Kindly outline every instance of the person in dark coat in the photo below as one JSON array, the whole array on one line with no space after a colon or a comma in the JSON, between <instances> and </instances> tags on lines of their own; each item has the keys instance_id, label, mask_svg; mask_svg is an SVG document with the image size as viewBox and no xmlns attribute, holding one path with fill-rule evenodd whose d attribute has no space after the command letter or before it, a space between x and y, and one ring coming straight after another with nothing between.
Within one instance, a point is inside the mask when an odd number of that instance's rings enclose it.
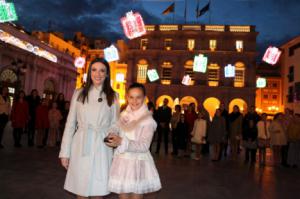
<instances>
[{"instance_id":1,"label":"person in dark coat","mask_svg":"<svg viewBox=\"0 0 300 199\"><path fill-rule=\"evenodd\" d=\"M158 134L157 145L156 154L159 154L160 146L162 138L162 135L164 138L165 150L165 154L168 154L168 142L169 130L169 125L171 117L172 112L170 107L168 107L168 103L169 101L166 97L163 101L163 106L159 107L157 111L157 119L158 125L157 130Z\"/></svg>"},{"instance_id":2,"label":"person in dark coat","mask_svg":"<svg viewBox=\"0 0 300 199\"><path fill-rule=\"evenodd\" d=\"M256 161L257 143L258 132L257 127L254 120L249 120L249 124L245 125L243 129L243 137L244 147L246 148L245 153L245 163L248 163L251 156L251 163L255 163Z\"/></svg>"},{"instance_id":3,"label":"person in dark coat","mask_svg":"<svg viewBox=\"0 0 300 199\"><path fill-rule=\"evenodd\" d=\"M219 156L221 148L221 144L225 138L226 132L226 125L225 120L221 115L221 110L219 109L217 109L212 121L209 125L208 132L208 140L210 144L211 144L213 149L212 156L212 160L215 161L219 160Z\"/></svg>"},{"instance_id":4,"label":"person in dark coat","mask_svg":"<svg viewBox=\"0 0 300 199\"><path fill-rule=\"evenodd\" d=\"M188 125L185 120L185 118L184 114L181 114L180 117L180 119L176 126L176 129L175 129L177 137L177 141L178 157L183 157L185 151L187 146L187 141L189 138Z\"/></svg>"},{"instance_id":5,"label":"person in dark coat","mask_svg":"<svg viewBox=\"0 0 300 199\"><path fill-rule=\"evenodd\" d=\"M36 113L36 109L38 106L40 102L40 96L38 95L38 91L35 89L34 88L31 92L31 93L27 98L27 100L29 108L29 114L28 131L28 146L32 146L34 145L35 135L35 129Z\"/></svg>"},{"instance_id":6,"label":"person in dark coat","mask_svg":"<svg viewBox=\"0 0 300 199\"><path fill-rule=\"evenodd\" d=\"M13 129L14 145L16 147L21 147L21 137L24 132L24 130L29 120L29 109L27 101L25 101L25 95L24 91L20 91L16 97L16 98L13 104L11 114L11 120Z\"/></svg>"},{"instance_id":7,"label":"person in dark coat","mask_svg":"<svg viewBox=\"0 0 300 199\"><path fill-rule=\"evenodd\" d=\"M221 144L221 148L219 160L220 158L221 160L222 154L224 154L224 157L227 157L227 153L228 143L229 139L228 141L229 124L228 118L229 114L227 109L225 109L225 104L222 102L220 105L221 116L224 118L225 122L226 130L224 139L222 143Z\"/></svg>"}]
</instances>

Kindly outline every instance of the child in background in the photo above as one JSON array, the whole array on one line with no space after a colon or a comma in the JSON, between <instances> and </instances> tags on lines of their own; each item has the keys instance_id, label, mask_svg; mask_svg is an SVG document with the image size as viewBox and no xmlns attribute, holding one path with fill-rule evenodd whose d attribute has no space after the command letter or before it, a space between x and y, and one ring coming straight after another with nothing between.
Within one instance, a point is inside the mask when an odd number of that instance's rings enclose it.
<instances>
[{"instance_id":1,"label":"child in background","mask_svg":"<svg viewBox=\"0 0 300 199\"><path fill-rule=\"evenodd\" d=\"M192 159L196 160L200 160L200 156L202 147L202 145L206 143L205 137L206 137L207 124L205 119L204 118L204 114L201 112L198 113L198 118L195 120L193 129L191 133L192 136L191 141L192 143L196 145L196 153L194 158Z\"/></svg>"},{"instance_id":2,"label":"child in background","mask_svg":"<svg viewBox=\"0 0 300 199\"><path fill-rule=\"evenodd\" d=\"M60 124L60 120L62 120L62 116L60 112L57 108L57 103L55 102L53 102L50 110L49 111L48 115L49 121L49 131L48 146L52 147L56 146L56 144L60 136L59 131Z\"/></svg>"}]
</instances>

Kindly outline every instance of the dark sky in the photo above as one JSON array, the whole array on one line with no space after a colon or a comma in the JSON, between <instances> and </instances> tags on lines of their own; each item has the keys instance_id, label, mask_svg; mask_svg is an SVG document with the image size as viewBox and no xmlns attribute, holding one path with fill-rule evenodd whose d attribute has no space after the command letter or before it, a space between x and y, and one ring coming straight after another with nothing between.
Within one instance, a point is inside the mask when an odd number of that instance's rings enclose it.
<instances>
[{"instance_id":1,"label":"dark sky","mask_svg":"<svg viewBox=\"0 0 300 199\"><path fill-rule=\"evenodd\" d=\"M52 29L63 32L67 35L71 35L76 31L83 31L87 36L99 37L103 37L113 41L118 38L124 37L120 24L120 18L128 11L132 10L140 12L144 18L145 24L169 23L173 23L173 15L161 15L161 12L173 2L173 0L6 0L14 2L19 16L19 23L24 26L28 30L47 30L50 20ZM258 37L258 43L260 51L269 45L279 45L287 41L300 34L300 0L211 0L211 11L197 20L195 16L195 10L198 0L187 0L187 23L197 23L206 24L210 22L213 24L228 24L251 25L257 26L256 30L260 33ZM185 0L175 0L175 23L184 23L184 16L183 18ZM209 0L200 0L200 7L204 6Z\"/></svg>"}]
</instances>

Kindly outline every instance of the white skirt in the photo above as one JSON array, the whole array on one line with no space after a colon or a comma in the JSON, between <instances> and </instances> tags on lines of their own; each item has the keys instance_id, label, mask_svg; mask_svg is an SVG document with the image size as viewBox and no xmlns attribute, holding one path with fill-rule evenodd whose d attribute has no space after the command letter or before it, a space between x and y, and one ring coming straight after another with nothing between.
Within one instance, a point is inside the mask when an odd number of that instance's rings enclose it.
<instances>
[{"instance_id":1,"label":"white skirt","mask_svg":"<svg viewBox=\"0 0 300 199\"><path fill-rule=\"evenodd\" d=\"M132 153L118 154L114 156L110 172L108 187L109 191L120 194L121 193L128 193L143 194L157 191L161 189L161 184L158 173L151 155L149 151L148 153Z\"/></svg>"}]
</instances>

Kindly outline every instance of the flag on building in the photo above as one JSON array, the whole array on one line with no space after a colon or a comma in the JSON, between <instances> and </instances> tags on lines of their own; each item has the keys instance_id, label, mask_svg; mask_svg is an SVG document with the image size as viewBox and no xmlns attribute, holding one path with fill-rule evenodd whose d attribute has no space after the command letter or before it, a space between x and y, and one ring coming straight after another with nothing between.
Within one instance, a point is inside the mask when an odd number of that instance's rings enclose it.
<instances>
[{"instance_id":1,"label":"flag on building","mask_svg":"<svg viewBox=\"0 0 300 199\"><path fill-rule=\"evenodd\" d=\"M196 12L196 16L197 18L203 15L208 11L209 11L210 6L210 2L208 2L206 6L204 6L200 11L199 8L199 0L197 5Z\"/></svg>"},{"instance_id":2,"label":"flag on building","mask_svg":"<svg viewBox=\"0 0 300 199\"><path fill-rule=\"evenodd\" d=\"M173 3L161 13L164 15L166 15L170 13L173 13L175 8L175 3Z\"/></svg>"}]
</instances>

